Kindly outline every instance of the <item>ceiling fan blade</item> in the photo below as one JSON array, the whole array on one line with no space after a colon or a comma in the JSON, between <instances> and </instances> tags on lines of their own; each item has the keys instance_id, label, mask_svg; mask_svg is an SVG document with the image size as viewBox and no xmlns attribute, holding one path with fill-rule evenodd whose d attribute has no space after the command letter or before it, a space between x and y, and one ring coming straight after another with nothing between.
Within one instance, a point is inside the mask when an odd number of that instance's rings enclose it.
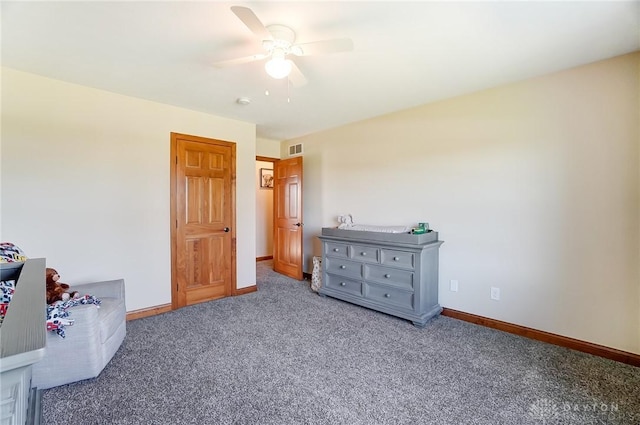
<instances>
[{"instance_id":1,"label":"ceiling fan blade","mask_svg":"<svg viewBox=\"0 0 640 425\"><path fill-rule=\"evenodd\" d=\"M308 81L304 75L295 63L296 62L290 61L292 64L292 68L290 73L288 77L291 83L295 87L300 87L306 85Z\"/></svg>"},{"instance_id":2,"label":"ceiling fan blade","mask_svg":"<svg viewBox=\"0 0 640 425\"><path fill-rule=\"evenodd\" d=\"M347 38L342 39L335 39L299 44L292 47L292 52L298 56L306 56L341 52L352 51L354 47L352 39Z\"/></svg>"},{"instance_id":3,"label":"ceiling fan blade","mask_svg":"<svg viewBox=\"0 0 640 425\"><path fill-rule=\"evenodd\" d=\"M232 6L231 9L234 14L261 40L271 40L272 36L269 32L264 25L254 13L252 10L246 7L238 6Z\"/></svg>"},{"instance_id":4,"label":"ceiling fan blade","mask_svg":"<svg viewBox=\"0 0 640 425\"><path fill-rule=\"evenodd\" d=\"M242 57L226 60L220 61L213 63L213 66L217 68L223 68L236 65L247 63L263 59L269 56L266 54L254 54L254 55Z\"/></svg>"}]
</instances>

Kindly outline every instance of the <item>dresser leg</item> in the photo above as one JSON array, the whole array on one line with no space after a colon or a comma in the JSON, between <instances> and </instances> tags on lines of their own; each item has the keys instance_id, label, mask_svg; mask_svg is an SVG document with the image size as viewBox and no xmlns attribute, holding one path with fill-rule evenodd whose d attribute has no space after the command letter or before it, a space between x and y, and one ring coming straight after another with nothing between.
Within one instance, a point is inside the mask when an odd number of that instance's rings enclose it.
<instances>
[{"instance_id":1,"label":"dresser leg","mask_svg":"<svg viewBox=\"0 0 640 425\"><path fill-rule=\"evenodd\" d=\"M415 327L420 328L424 328L426 324L426 322L422 323L420 322L414 321L412 322Z\"/></svg>"}]
</instances>

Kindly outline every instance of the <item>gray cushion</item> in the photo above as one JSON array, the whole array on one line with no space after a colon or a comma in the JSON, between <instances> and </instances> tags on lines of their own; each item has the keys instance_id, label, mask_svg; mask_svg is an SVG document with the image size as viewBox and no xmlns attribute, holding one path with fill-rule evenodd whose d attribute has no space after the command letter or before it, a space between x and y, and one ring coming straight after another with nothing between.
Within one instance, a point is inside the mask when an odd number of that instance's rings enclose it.
<instances>
[{"instance_id":1,"label":"gray cushion","mask_svg":"<svg viewBox=\"0 0 640 425\"><path fill-rule=\"evenodd\" d=\"M98 312L100 331L101 339L101 343L105 343L115 332L118 327L122 324L125 319L126 313L123 303L121 301L114 298L101 298L101 303Z\"/></svg>"}]
</instances>

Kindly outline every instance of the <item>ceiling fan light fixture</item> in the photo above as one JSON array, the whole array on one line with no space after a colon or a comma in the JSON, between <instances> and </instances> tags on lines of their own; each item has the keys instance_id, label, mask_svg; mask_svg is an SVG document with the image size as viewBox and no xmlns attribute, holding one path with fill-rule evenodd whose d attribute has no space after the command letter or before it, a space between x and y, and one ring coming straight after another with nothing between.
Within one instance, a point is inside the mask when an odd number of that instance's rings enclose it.
<instances>
[{"instance_id":1,"label":"ceiling fan light fixture","mask_svg":"<svg viewBox=\"0 0 640 425\"><path fill-rule=\"evenodd\" d=\"M290 73L292 69L292 64L290 60L286 60L285 58L274 55L265 65L265 69L268 75L275 79L281 79L287 77Z\"/></svg>"},{"instance_id":2,"label":"ceiling fan light fixture","mask_svg":"<svg viewBox=\"0 0 640 425\"><path fill-rule=\"evenodd\" d=\"M264 68L268 75L275 79L283 79L288 76L292 87L299 87L307 83L307 79L292 60L287 60L287 56L298 57L350 51L354 48L352 40L347 38L323 40L296 44L296 33L288 26L277 24L265 26L250 8L241 6L232 6L231 10L254 35L257 41L261 42L265 53L217 62L212 65L219 68L251 62L264 59L269 59Z\"/></svg>"}]
</instances>

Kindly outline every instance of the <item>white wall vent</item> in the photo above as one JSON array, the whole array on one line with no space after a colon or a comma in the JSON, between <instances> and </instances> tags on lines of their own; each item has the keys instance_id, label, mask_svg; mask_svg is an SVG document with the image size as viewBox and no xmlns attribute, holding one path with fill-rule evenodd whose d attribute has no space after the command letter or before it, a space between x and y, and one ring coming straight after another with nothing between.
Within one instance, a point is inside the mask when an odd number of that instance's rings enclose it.
<instances>
[{"instance_id":1,"label":"white wall vent","mask_svg":"<svg viewBox=\"0 0 640 425\"><path fill-rule=\"evenodd\" d=\"M298 156L303 154L303 151L302 144L297 144L293 145L290 145L288 150L289 156Z\"/></svg>"}]
</instances>

